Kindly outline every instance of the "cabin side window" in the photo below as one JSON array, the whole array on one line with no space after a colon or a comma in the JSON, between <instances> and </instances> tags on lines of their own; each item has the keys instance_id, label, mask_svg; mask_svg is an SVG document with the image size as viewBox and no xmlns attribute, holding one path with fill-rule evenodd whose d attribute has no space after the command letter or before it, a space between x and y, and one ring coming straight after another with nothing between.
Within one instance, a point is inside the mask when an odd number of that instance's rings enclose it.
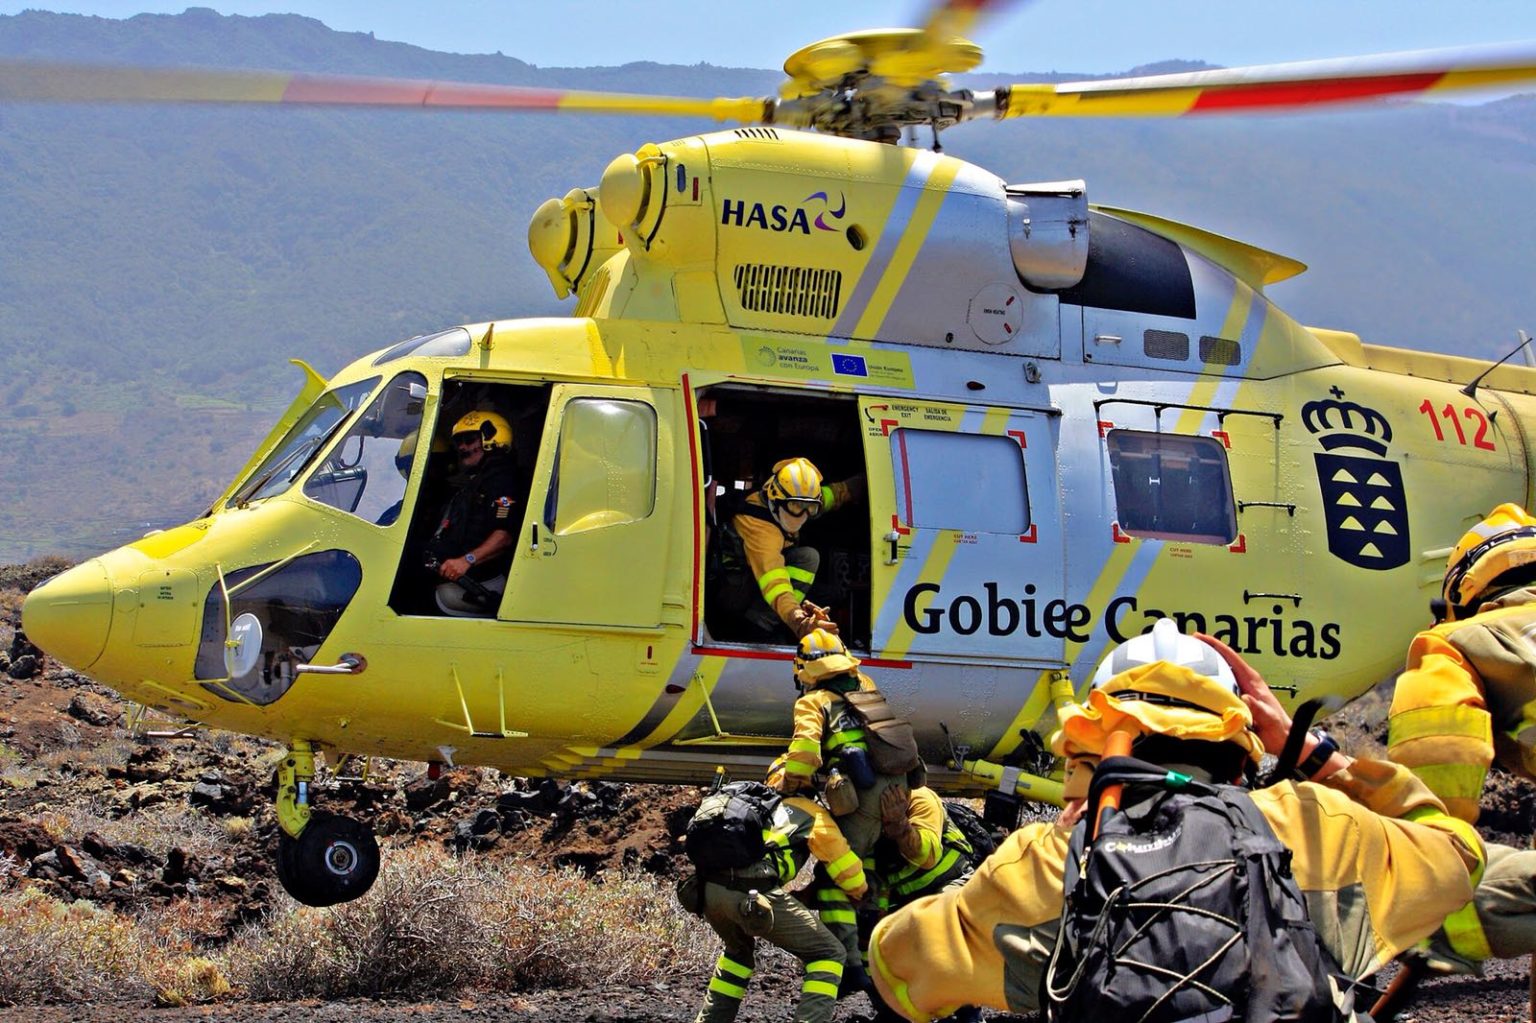
<instances>
[{"instance_id":1,"label":"cabin side window","mask_svg":"<svg viewBox=\"0 0 1536 1023\"><path fill-rule=\"evenodd\" d=\"M1031 526L1023 450L1013 437L964 434L902 428L892 431L891 456L898 513L907 527L955 530L970 533L1025 534Z\"/></svg>"},{"instance_id":2,"label":"cabin side window","mask_svg":"<svg viewBox=\"0 0 1536 1023\"><path fill-rule=\"evenodd\" d=\"M418 446L420 425L427 392L425 377L415 371L398 375L384 388L304 484L303 491L308 498L384 527L399 520L406 485Z\"/></svg>"},{"instance_id":3,"label":"cabin side window","mask_svg":"<svg viewBox=\"0 0 1536 1023\"><path fill-rule=\"evenodd\" d=\"M1111 430L1106 437L1120 528L1127 535L1147 538L1217 544L1230 544L1237 535L1235 509L1229 468L1223 445L1213 438L1126 430Z\"/></svg>"},{"instance_id":4,"label":"cabin side window","mask_svg":"<svg viewBox=\"0 0 1536 1023\"><path fill-rule=\"evenodd\" d=\"M556 535L568 535L645 519L654 511L656 498L657 424L655 410L641 402L601 398L586 398L569 401L563 416L554 480L549 491L545 520Z\"/></svg>"}]
</instances>

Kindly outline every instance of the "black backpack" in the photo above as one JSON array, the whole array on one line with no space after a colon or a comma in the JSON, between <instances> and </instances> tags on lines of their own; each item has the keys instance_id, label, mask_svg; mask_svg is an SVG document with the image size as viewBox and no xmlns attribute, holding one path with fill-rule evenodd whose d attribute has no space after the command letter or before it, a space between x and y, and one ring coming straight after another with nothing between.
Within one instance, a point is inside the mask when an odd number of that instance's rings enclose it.
<instances>
[{"instance_id":1,"label":"black backpack","mask_svg":"<svg viewBox=\"0 0 1536 1023\"><path fill-rule=\"evenodd\" d=\"M1280 843L1247 792L1235 786L1209 785L1131 757L1113 757L1101 762L1090 789L1089 810L1072 834L1066 866L1064 905L1059 934L1042 981L1040 1002L1046 1021L1112 1019L1119 1023L1175 1023L1179 1021L1339 1021L1352 1019L1352 986L1317 936L1290 868L1292 851ZM1105 785L1125 784L1125 810L1107 815L1096 838L1087 838Z\"/></svg>"},{"instance_id":2,"label":"black backpack","mask_svg":"<svg viewBox=\"0 0 1536 1023\"><path fill-rule=\"evenodd\" d=\"M704 797L684 831L685 853L703 875L751 866L765 855L764 831L771 827L773 815L781 800L780 795L759 781L741 781L718 786Z\"/></svg>"},{"instance_id":3,"label":"black backpack","mask_svg":"<svg viewBox=\"0 0 1536 1023\"><path fill-rule=\"evenodd\" d=\"M949 819L964 836L971 846L969 860L973 868L978 867L995 851L997 844L997 836L977 811L965 803L952 799L944 801L944 806Z\"/></svg>"}]
</instances>

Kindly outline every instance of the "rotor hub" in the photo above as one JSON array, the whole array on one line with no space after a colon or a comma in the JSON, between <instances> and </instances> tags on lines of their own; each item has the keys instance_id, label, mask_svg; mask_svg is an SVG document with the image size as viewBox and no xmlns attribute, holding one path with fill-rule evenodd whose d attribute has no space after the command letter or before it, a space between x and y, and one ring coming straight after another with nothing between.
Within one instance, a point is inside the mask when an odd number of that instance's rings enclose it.
<instances>
[{"instance_id":1,"label":"rotor hub","mask_svg":"<svg viewBox=\"0 0 1536 1023\"><path fill-rule=\"evenodd\" d=\"M803 47L788 58L783 68L789 77L780 90L781 98L774 118L777 123L801 125L839 136L894 142L908 126L925 125L939 131L967 118L974 100L970 91L950 89L944 74L970 70L979 64L983 56L979 46L957 35L941 39L917 29L879 29L831 37Z\"/></svg>"}]
</instances>

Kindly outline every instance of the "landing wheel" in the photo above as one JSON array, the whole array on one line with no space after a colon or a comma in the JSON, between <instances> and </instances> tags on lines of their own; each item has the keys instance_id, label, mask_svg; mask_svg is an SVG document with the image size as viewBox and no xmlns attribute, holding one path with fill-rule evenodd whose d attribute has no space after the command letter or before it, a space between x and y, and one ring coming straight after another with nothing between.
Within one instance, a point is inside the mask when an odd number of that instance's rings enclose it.
<instances>
[{"instance_id":1,"label":"landing wheel","mask_svg":"<svg viewBox=\"0 0 1536 1023\"><path fill-rule=\"evenodd\" d=\"M370 827L348 817L316 811L297 839L280 832L276 862L278 879L293 898L306 905L324 907L358 898L370 888L379 871L380 855L376 839Z\"/></svg>"}]
</instances>

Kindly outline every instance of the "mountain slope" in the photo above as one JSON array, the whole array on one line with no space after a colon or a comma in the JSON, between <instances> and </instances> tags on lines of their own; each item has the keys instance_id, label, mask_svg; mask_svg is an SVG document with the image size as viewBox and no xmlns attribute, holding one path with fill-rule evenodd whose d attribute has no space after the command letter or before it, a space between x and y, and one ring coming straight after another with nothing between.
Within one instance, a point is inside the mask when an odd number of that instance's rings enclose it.
<instances>
[{"instance_id":1,"label":"mountain slope","mask_svg":"<svg viewBox=\"0 0 1536 1023\"><path fill-rule=\"evenodd\" d=\"M299 383L284 361L301 356L325 373L389 341L456 322L565 312L526 253L524 225L543 198L596 182L608 160L643 143L708 129L690 120L273 109L0 106L0 396L8 415L0 468L11 498L0 503L0 562L51 552L82 556L197 512L225 483ZM1375 342L1493 356L1508 349L1517 327L1536 328L1536 295L1528 285L1521 244L1536 233L1536 98L1474 107L1439 106L1309 117L1134 123L1053 122L969 125L945 134L946 149L1017 182L1086 177L1091 200L1173 216L1305 260L1313 271L1275 288L1274 297L1305 322L1356 330ZM227 17L196 8L181 15L143 15L122 21L35 12L0 18L0 54L41 58L260 67L698 95L768 94L782 77L771 71L632 64L617 68L547 69L504 55L450 55L333 30L302 16ZM1020 72L1004 80L1066 78Z\"/></svg>"}]
</instances>

